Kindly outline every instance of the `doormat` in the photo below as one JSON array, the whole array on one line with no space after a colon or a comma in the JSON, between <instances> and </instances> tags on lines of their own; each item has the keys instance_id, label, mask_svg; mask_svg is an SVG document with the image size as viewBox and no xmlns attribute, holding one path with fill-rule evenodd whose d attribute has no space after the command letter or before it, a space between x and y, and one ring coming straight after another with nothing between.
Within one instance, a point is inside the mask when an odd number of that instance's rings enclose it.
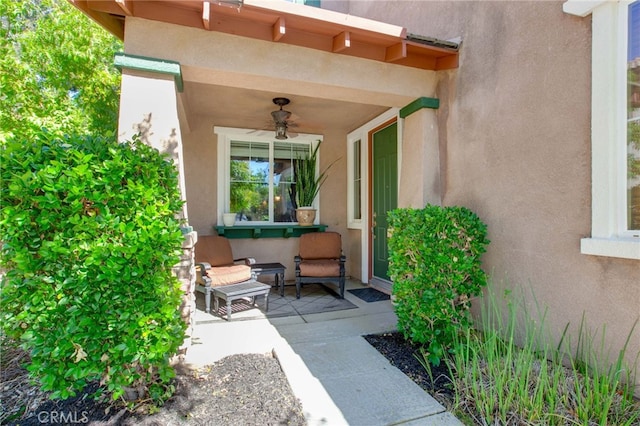
<instances>
[{"instance_id":1,"label":"doormat","mask_svg":"<svg viewBox=\"0 0 640 426\"><path fill-rule=\"evenodd\" d=\"M346 290L362 300L368 303L380 301L389 300L390 296L389 295L370 287L365 288Z\"/></svg>"}]
</instances>

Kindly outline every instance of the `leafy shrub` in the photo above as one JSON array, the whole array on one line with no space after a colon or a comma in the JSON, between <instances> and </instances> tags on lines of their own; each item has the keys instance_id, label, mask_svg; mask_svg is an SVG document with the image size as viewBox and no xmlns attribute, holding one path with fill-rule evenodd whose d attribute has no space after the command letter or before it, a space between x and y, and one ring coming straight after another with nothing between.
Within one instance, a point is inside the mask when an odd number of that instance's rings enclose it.
<instances>
[{"instance_id":1,"label":"leafy shrub","mask_svg":"<svg viewBox=\"0 0 640 426\"><path fill-rule=\"evenodd\" d=\"M185 327L178 310L181 298L179 284L170 269L178 262L182 239L177 213L181 208L176 168L154 149L136 140L123 144L98 138L73 136L60 139L42 131L30 140L11 139L3 143L0 159L1 189L2 268L6 270L0 295L2 326L7 336L18 339L31 356L29 371L54 398L68 398L91 381L99 380L116 399L129 387L160 400L170 391L169 380L175 374L168 362L183 340Z\"/></svg>"},{"instance_id":2,"label":"leafy shrub","mask_svg":"<svg viewBox=\"0 0 640 426\"><path fill-rule=\"evenodd\" d=\"M398 317L398 329L408 340L425 345L427 359L436 366L448 350L453 350L456 337L472 326L469 311L471 298L480 294L487 281L485 272L481 269L480 257L489 242L486 238L486 225L471 211L463 207L443 207L428 205L423 209L399 208L388 213L391 234L389 240L389 274L394 283L395 311Z\"/></svg>"}]
</instances>

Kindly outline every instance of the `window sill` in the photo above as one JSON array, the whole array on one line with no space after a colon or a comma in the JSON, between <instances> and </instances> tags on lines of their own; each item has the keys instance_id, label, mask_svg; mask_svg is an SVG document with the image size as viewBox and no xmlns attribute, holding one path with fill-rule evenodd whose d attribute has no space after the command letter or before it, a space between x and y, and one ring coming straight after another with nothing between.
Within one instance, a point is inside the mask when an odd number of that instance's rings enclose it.
<instances>
[{"instance_id":1,"label":"window sill","mask_svg":"<svg viewBox=\"0 0 640 426\"><path fill-rule=\"evenodd\" d=\"M636 238L583 238L581 241L581 253L583 254L621 258L630 259L635 259L640 260L640 239Z\"/></svg>"},{"instance_id":2,"label":"window sill","mask_svg":"<svg viewBox=\"0 0 640 426\"><path fill-rule=\"evenodd\" d=\"M270 224L268 225L236 225L228 227L226 226L215 226L214 229L220 235L230 239L257 238L281 238L298 237L303 234L313 232L324 232L328 225L321 225L301 226L294 224Z\"/></svg>"}]
</instances>

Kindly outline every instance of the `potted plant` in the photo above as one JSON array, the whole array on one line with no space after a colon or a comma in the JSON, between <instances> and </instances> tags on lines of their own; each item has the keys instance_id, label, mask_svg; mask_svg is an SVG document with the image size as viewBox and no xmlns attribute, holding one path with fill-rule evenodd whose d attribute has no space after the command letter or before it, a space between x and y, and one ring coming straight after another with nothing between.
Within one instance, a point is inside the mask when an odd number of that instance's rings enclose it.
<instances>
[{"instance_id":1,"label":"potted plant","mask_svg":"<svg viewBox=\"0 0 640 426\"><path fill-rule=\"evenodd\" d=\"M324 183L327 177L327 172L336 160L327 166L323 171L316 175L317 163L317 156L321 142L320 140L312 151L303 157L298 157L294 164L295 189L293 193L296 206L296 216L300 226L311 226L315 220L316 210L312 205L321 187Z\"/></svg>"},{"instance_id":2,"label":"potted plant","mask_svg":"<svg viewBox=\"0 0 640 426\"><path fill-rule=\"evenodd\" d=\"M228 213L223 213L223 225L229 227L234 225L236 221L236 216L238 215L234 212L226 212Z\"/></svg>"}]
</instances>

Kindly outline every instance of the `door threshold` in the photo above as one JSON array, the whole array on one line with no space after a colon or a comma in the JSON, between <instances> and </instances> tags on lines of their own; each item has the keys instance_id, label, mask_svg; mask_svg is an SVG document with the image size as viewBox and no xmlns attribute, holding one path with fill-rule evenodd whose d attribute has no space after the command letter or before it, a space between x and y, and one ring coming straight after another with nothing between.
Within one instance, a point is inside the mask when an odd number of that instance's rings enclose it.
<instances>
[{"instance_id":1,"label":"door threshold","mask_svg":"<svg viewBox=\"0 0 640 426\"><path fill-rule=\"evenodd\" d=\"M373 288L389 295L391 295L392 291L393 283L390 281L376 277L372 277L369 281L369 285Z\"/></svg>"}]
</instances>

